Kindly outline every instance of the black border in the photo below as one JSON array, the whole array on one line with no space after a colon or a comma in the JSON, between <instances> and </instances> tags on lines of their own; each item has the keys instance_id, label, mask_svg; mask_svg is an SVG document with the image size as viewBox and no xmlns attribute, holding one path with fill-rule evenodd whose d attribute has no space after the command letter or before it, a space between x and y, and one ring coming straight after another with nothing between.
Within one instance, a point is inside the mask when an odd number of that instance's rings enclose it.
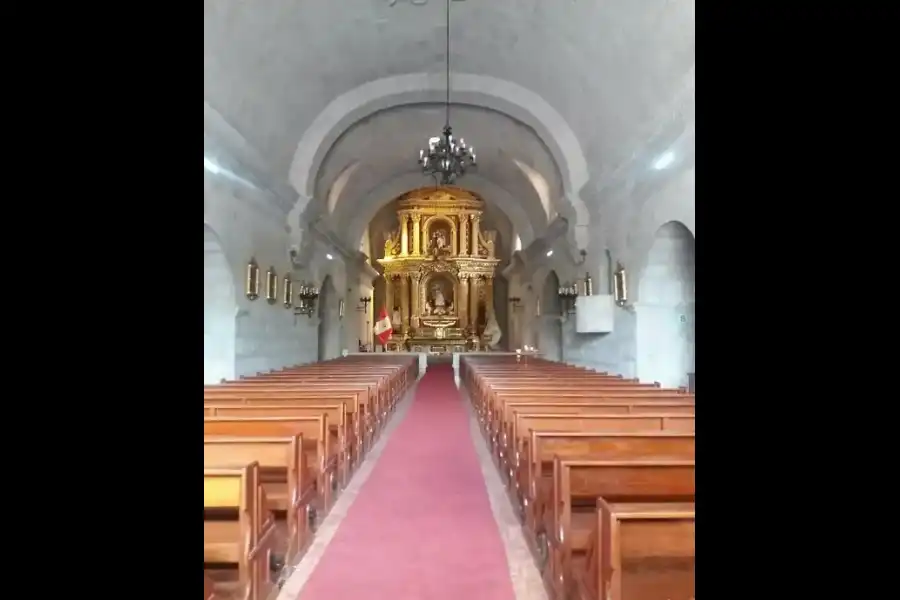
<instances>
[{"instance_id":1,"label":"black border","mask_svg":"<svg viewBox=\"0 0 900 600\"><path fill-rule=\"evenodd\" d=\"M201 461L200 411L190 420L191 386L200 394L200 326L199 289L200 143L199 130L201 24L180 7L162 11L143 4L92 5L17 6L15 26L27 36L5 36L12 59L7 64L6 180L7 358L7 493L21 493L8 515L8 543L18 549L13 571L23 584L68 586L94 596L138 592L169 597L200 582L199 553L187 532L200 532L199 512L183 494L201 485L194 475ZM864 390L871 381L886 387L896 366L879 364L870 344L892 341L881 301L871 293L877 280L890 286L894 270L873 257L892 241L892 159L896 154L892 76L892 33L881 29L878 15L864 24L854 11L792 11L790 7L709 2L696 4L697 74L697 359L700 365L698 579L704 597L733 597L736 590L764 596L795 586L808 596L818 588L833 594L843 585L856 598L865 580L856 576L854 558L872 559L872 552L855 553L847 499L869 501L875 492L851 461L880 462L871 439L881 424L867 412L826 410L833 395L885 410ZM17 425L15 410L24 412L26 424Z\"/></svg>"},{"instance_id":2,"label":"black border","mask_svg":"<svg viewBox=\"0 0 900 600\"><path fill-rule=\"evenodd\" d=\"M878 371L890 317L883 307L869 306L882 281L890 286L890 269L880 257L893 236L887 176L894 171L885 162L896 156L896 134L889 135L885 116L897 115L890 103L890 64L892 33L885 35L876 18L864 21L853 10L792 10L792 6L696 3L697 72L696 297L696 338L701 394L698 407L697 580L701 597L786 596L856 597L877 579L876 556L854 537L880 530L871 510L859 509L878 497L880 481L863 476L864 469L888 455L872 441L893 439L897 434L875 435L891 421L877 416L886 406L869 394L872 386L889 386L894 367Z\"/></svg>"},{"instance_id":3,"label":"black border","mask_svg":"<svg viewBox=\"0 0 900 600\"><path fill-rule=\"evenodd\" d=\"M18 559L9 571L23 585L48 594L77 593L100 598L138 594L159 597L200 596L199 480L195 475L202 460L200 342L202 269L198 253L201 203L199 105L201 93L202 16L190 17L187 5L165 9L143 4L94 5L78 3L48 6L23 5L7 23L11 62L6 86L8 148L6 242L8 326L7 347L10 353L6 378L25 387L25 394L7 393L7 409L24 411L25 423L6 428L9 444L4 492L22 494L7 515L9 543ZM14 26L26 35L13 36Z\"/></svg>"}]
</instances>

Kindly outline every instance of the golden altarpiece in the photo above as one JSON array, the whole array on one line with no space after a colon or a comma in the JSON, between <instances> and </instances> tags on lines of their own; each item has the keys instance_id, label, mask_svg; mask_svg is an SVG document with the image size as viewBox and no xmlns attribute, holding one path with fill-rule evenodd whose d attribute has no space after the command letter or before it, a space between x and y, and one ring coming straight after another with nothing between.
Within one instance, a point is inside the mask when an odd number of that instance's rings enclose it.
<instances>
[{"instance_id":1,"label":"golden altarpiece","mask_svg":"<svg viewBox=\"0 0 900 600\"><path fill-rule=\"evenodd\" d=\"M384 257L377 260L384 269L385 287L385 303L391 315L394 334L388 349L439 353L477 350L479 346L478 332L493 314L493 278L499 261L495 256L496 231L481 231L481 219L484 208L483 201L467 191L457 188L444 187L414 190L401 196L397 203L398 228L385 235Z\"/></svg>"}]
</instances>

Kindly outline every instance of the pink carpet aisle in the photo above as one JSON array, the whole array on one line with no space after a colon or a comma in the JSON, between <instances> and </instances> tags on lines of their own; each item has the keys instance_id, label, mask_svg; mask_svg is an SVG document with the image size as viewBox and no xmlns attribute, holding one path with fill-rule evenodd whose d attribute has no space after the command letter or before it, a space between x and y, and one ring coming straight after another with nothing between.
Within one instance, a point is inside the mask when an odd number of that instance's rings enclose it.
<instances>
[{"instance_id":1,"label":"pink carpet aisle","mask_svg":"<svg viewBox=\"0 0 900 600\"><path fill-rule=\"evenodd\" d=\"M414 402L404 420L394 432L375 467L300 594L300 600L515 600L503 545L494 520L469 429L468 419L461 396L454 385L452 368L448 365L433 365L419 383Z\"/></svg>"}]
</instances>

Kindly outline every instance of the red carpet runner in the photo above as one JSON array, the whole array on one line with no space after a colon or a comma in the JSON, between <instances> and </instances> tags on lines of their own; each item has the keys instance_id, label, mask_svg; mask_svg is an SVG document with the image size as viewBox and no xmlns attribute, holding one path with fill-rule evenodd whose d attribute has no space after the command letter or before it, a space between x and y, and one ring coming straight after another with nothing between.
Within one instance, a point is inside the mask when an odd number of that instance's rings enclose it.
<instances>
[{"instance_id":1,"label":"red carpet runner","mask_svg":"<svg viewBox=\"0 0 900 600\"><path fill-rule=\"evenodd\" d=\"M492 513L469 428L469 422L449 364L430 366L417 388L413 405L387 444L379 460L299 596L299 600L514 600L504 548Z\"/></svg>"}]
</instances>

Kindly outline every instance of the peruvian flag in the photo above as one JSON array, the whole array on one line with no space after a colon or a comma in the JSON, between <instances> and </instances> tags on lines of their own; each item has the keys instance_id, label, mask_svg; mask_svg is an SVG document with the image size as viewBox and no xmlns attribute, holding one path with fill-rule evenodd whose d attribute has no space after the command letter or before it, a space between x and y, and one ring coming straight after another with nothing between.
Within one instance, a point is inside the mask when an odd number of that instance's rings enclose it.
<instances>
[{"instance_id":1,"label":"peruvian flag","mask_svg":"<svg viewBox=\"0 0 900 600\"><path fill-rule=\"evenodd\" d=\"M383 306L380 311L378 320L374 323L374 332L379 344L384 345L390 338L392 334L392 325L386 309Z\"/></svg>"}]
</instances>

